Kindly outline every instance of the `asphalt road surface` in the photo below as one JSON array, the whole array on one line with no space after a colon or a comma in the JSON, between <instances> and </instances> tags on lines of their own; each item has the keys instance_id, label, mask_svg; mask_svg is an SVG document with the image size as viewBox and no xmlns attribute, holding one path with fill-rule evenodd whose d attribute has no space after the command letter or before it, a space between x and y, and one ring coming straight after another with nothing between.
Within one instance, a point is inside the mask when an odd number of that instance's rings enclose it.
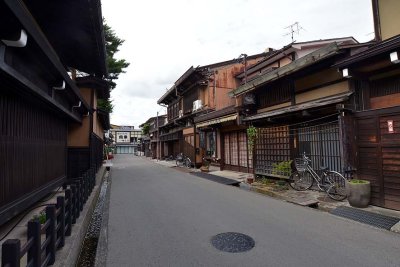
<instances>
[{"instance_id":1,"label":"asphalt road surface","mask_svg":"<svg viewBox=\"0 0 400 267\"><path fill-rule=\"evenodd\" d=\"M400 266L400 235L337 217L320 211L298 206L235 187L223 185L179 171L156 164L147 159L128 155L116 155L111 176L112 181L109 208L107 266L364 266ZM219 251L211 245L211 237L223 232L236 232L245 234L255 239L255 247L247 252L233 253Z\"/></svg>"}]
</instances>

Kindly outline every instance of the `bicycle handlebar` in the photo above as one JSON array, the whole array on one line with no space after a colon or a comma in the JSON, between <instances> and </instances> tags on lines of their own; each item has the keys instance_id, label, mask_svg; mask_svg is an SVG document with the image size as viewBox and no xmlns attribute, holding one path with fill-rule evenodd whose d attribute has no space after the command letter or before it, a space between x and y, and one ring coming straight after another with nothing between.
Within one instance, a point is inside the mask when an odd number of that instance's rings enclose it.
<instances>
[{"instance_id":1,"label":"bicycle handlebar","mask_svg":"<svg viewBox=\"0 0 400 267\"><path fill-rule=\"evenodd\" d=\"M305 152L303 152L303 159L309 162L311 162L311 159L307 157Z\"/></svg>"}]
</instances>

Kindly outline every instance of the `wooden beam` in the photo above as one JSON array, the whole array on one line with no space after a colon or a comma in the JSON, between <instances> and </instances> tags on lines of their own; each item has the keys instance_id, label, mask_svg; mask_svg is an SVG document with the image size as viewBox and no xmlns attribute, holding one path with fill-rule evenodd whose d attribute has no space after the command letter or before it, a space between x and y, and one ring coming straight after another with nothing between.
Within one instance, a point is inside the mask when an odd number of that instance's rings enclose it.
<instances>
[{"instance_id":1,"label":"wooden beam","mask_svg":"<svg viewBox=\"0 0 400 267\"><path fill-rule=\"evenodd\" d=\"M87 110L89 110L89 106L83 98L74 82L70 78L67 72L64 67L61 63L56 53L44 35L40 30L35 20L29 12L27 8L24 3L20 0L4 0L4 1L14 14L20 22L24 28L37 44L53 65L58 71L64 80L72 90L78 97Z\"/></svg>"}]
</instances>

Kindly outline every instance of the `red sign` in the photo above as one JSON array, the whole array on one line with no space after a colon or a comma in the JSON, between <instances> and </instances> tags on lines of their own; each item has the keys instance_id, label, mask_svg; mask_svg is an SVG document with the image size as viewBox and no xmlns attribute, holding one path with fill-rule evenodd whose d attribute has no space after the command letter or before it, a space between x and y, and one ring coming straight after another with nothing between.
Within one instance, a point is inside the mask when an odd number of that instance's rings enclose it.
<instances>
[{"instance_id":1,"label":"red sign","mask_svg":"<svg viewBox=\"0 0 400 267\"><path fill-rule=\"evenodd\" d=\"M388 132L390 133L394 133L394 124L393 120L388 120L387 122L388 128Z\"/></svg>"}]
</instances>

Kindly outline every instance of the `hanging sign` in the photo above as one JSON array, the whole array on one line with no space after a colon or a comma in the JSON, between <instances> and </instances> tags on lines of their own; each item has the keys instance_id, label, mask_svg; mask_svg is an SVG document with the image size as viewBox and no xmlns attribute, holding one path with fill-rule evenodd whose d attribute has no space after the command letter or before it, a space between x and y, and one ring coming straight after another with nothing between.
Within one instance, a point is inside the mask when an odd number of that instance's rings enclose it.
<instances>
[{"instance_id":1,"label":"hanging sign","mask_svg":"<svg viewBox=\"0 0 400 267\"><path fill-rule=\"evenodd\" d=\"M394 133L394 125L393 120L389 120L387 121L388 129L389 134L390 133Z\"/></svg>"}]
</instances>

